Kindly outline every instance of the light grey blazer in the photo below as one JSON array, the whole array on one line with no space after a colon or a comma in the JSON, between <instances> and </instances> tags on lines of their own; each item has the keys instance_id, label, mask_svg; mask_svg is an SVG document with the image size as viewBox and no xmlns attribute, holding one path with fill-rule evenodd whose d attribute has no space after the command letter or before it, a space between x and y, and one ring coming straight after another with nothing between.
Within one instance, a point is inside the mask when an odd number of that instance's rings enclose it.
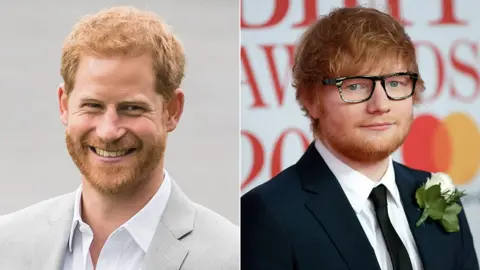
<instances>
[{"instance_id":1,"label":"light grey blazer","mask_svg":"<svg viewBox=\"0 0 480 270\"><path fill-rule=\"evenodd\" d=\"M204 270L239 269L240 243L240 236L239 227L224 218L200 205L191 202L172 179L172 188L169 200L145 258L142 270ZM19 211L0 217L0 270L62 270L72 220L75 197L75 192L44 201Z\"/></svg>"}]
</instances>

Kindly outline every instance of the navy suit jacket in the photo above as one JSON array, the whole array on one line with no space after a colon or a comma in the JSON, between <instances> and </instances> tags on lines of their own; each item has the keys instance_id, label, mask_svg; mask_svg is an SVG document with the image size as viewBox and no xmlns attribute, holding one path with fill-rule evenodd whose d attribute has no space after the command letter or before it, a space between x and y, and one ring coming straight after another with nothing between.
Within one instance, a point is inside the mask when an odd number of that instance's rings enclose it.
<instances>
[{"instance_id":1,"label":"navy suit jacket","mask_svg":"<svg viewBox=\"0 0 480 270\"><path fill-rule=\"evenodd\" d=\"M339 270L380 270L374 251L365 234L354 211L340 185L312 143L305 153L296 164L288 168L272 179L246 193L241 199L241 269L250 270L290 270L294 269ZM471 234L464 211L459 214L460 232L446 233L439 223L429 220L417 228L415 224L422 212L418 207L415 200L416 189L430 177L430 173L411 169L398 163L394 162L395 177L405 211L425 270L478 270L479 266Z\"/></svg>"}]
</instances>

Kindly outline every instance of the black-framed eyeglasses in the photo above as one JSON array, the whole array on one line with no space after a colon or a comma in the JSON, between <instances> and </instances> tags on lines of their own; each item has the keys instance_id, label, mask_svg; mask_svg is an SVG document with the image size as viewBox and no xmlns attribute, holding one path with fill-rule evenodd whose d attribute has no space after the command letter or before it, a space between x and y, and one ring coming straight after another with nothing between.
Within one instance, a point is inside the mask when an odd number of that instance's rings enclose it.
<instances>
[{"instance_id":1,"label":"black-framed eyeglasses","mask_svg":"<svg viewBox=\"0 0 480 270\"><path fill-rule=\"evenodd\" d=\"M379 76L353 76L321 80L324 85L336 85L338 89L341 98L344 102L351 103L359 103L367 101L372 97L376 85L376 81L380 80L383 88L387 96L390 100L402 100L411 97L414 93L416 84L418 80L418 74L407 72L402 72Z\"/></svg>"}]
</instances>

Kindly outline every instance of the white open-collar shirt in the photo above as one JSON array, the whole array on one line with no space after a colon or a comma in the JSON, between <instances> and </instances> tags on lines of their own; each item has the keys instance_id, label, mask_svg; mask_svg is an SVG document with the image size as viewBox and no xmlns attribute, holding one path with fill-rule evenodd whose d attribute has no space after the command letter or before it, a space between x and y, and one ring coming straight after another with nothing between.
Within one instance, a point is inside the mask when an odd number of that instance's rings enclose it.
<instances>
[{"instance_id":1,"label":"white open-collar shirt","mask_svg":"<svg viewBox=\"0 0 480 270\"><path fill-rule=\"evenodd\" d=\"M95 270L140 270L143 263L143 259L151 242L170 195L172 183L170 178L166 170L164 170L164 181L158 190L152 198L144 207L125 223L118 228L109 236L100 253ZM92 231L88 224L83 221L81 215L81 197L82 191L81 186L78 190L74 206L74 214L67 249L65 254L63 270L94 270L89 250L91 244L94 236Z\"/></svg>"}]
</instances>

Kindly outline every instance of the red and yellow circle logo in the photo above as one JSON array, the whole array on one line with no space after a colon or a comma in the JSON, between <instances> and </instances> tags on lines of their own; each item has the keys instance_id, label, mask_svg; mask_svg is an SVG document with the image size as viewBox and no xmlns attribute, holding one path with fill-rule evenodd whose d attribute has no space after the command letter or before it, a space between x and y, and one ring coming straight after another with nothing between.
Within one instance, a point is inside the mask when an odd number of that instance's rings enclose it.
<instances>
[{"instance_id":1,"label":"red and yellow circle logo","mask_svg":"<svg viewBox=\"0 0 480 270\"><path fill-rule=\"evenodd\" d=\"M463 113L456 112L449 115L443 119L439 119L432 115L427 114L417 117L412 124L410 132L406 139L402 148L403 161L405 165L417 169L433 172L444 172L450 175L456 184L466 184L473 180L479 170L480 160L480 132L477 125L471 117Z\"/></svg>"}]
</instances>

